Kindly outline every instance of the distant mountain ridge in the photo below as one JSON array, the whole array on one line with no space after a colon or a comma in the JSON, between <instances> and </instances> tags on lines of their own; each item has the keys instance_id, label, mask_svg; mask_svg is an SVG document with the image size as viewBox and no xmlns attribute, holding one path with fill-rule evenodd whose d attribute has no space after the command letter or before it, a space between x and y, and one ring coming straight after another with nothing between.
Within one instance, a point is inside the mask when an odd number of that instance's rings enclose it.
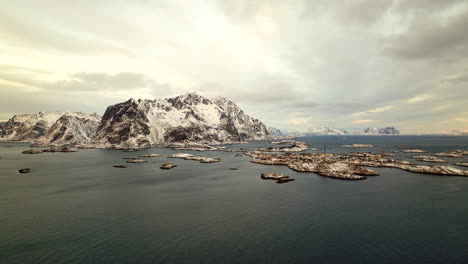
<instances>
[{"instance_id":1,"label":"distant mountain ridge","mask_svg":"<svg viewBox=\"0 0 468 264\"><path fill-rule=\"evenodd\" d=\"M329 135L400 135L400 131L393 127L377 128L367 128L363 130L350 132L344 129L327 127L317 127L315 128L309 128L292 131L288 131L284 133L285 135L298 136L306 136Z\"/></svg>"},{"instance_id":2,"label":"distant mountain ridge","mask_svg":"<svg viewBox=\"0 0 468 264\"><path fill-rule=\"evenodd\" d=\"M360 134L367 135L398 135L401 133L396 128L392 127L387 127L383 128L367 128Z\"/></svg>"},{"instance_id":3,"label":"distant mountain ridge","mask_svg":"<svg viewBox=\"0 0 468 264\"><path fill-rule=\"evenodd\" d=\"M316 128L309 128L301 130L298 131L299 134L310 135L347 135L350 133L349 132L343 129L326 127L318 127Z\"/></svg>"},{"instance_id":4,"label":"distant mountain ridge","mask_svg":"<svg viewBox=\"0 0 468 264\"><path fill-rule=\"evenodd\" d=\"M468 131L464 130L453 130L448 134L453 135L468 135Z\"/></svg>"}]
</instances>

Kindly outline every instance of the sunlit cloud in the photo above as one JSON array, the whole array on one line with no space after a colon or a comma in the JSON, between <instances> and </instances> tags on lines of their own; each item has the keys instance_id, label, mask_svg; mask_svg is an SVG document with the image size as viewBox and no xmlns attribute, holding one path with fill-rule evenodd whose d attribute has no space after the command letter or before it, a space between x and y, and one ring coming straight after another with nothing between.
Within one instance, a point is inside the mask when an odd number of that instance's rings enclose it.
<instances>
[{"instance_id":1,"label":"sunlit cloud","mask_svg":"<svg viewBox=\"0 0 468 264\"><path fill-rule=\"evenodd\" d=\"M371 123L375 121L373 120L363 119L361 120L355 120L351 122L358 124L362 124Z\"/></svg>"}]
</instances>

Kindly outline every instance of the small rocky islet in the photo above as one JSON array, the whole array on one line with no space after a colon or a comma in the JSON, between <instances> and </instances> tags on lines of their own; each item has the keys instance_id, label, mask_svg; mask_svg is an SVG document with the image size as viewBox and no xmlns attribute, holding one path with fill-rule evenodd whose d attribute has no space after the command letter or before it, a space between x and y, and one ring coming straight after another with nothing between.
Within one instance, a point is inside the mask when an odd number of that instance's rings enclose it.
<instances>
[{"instance_id":1,"label":"small rocky islet","mask_svg":"<svg viewBox=\"0 0 468 264\"><path fill-rule=\"evenodd\" d=\"M161 155L159 154L144 154L146 155L141 155L138 157L146 158L157 157L161 157Z\"/></svg>"},{"instance_id":2,"label":"small rocky islet","mask_svg":"<svg viewBox=\"0 0 468 264\"><path fill-rule=\"evenodd\" d=\"M75 148L65 146L63 147L52 147L44 149L31 149L23 151L22 154L35 154L46 153L65 152L63 153L72 152L77 152L77 149Z\"/></svg>"},{"instance_id":3,"label":"small rocky islet","mask_svg":"<svg viewBox=\"0 0 468 264\"><path fill-rule=\"evenodd\" d=\"M125 162L130 163L143 163L147 162L146 160L138 159L130 159Z\"/></svg>"},{"instance_id":4,"label":"small rocky islet","mask_svg":"<svg viewBox=\"0 0 468 264\"><path fill-rule=\"evenodd\" d=\"M287 176L282 173L263 173L260 175L261 179L268 180L276 180L276 183L280 184L285 183L292 181L294 181L294 179Z\"/></svg>"},{"instance_id":5,"label":"small rocky islet","mask_svg":"<svg viewBox=\"0 0 468 264\"><path fill-rule=\"evenodd\" d=\"M171 162L166 162L168 163L164 163L160 168L166 170L171 169L178 166L176 165L178 164Z\"/></svg>"},{"instance_id":6,"label":"small rocky islet","mask_svg":"<svg viewBox=\"0 0 468 264\"><path fill-rule=\"evenodd\" d=\"M168 158L180 158L186 160L193 160L198 161L201 163L215 163L220 161L220 159L216 158L212 158L199 156L195 156L191 154L187 153L178 153L168 156Z\"/></svg>"},{"instance_id":7,"label":"small rocky islet","mask_svg":"<svg viewBox=\"0 0 468 264\"><path fill-rule=\"evenodd\" d=\"M423 151L425 150L414 148L416 149L403 149L402 152L405 153L426 153L426 151Z\"/></svg>"}]
</instances>

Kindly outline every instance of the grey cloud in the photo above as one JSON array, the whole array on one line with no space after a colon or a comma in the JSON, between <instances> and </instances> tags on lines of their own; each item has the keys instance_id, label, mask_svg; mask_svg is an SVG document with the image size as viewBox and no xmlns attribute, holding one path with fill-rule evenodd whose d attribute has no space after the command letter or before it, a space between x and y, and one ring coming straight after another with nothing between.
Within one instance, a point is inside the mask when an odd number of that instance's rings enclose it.
<instances>
[{"instance_id":1,"label":"grey cloud","mask_svg":"<svg viewBox=\"0 0 468 264\"><path fill-rule=\"evenodd\" d=\"M291 106L297 100L299 99L295 90L291 85L280 81L269 80L263 84L261 84L252 88L242 87L235 87L214 83L206 83L196 87L196 91L200 91L209 96L213 96L220 95L237 102L263 104L283 104L286 102L290 102Z\"/></svg>"},{"instance_id":2,"label":"grey cloud","mask_svg":"<svg viewBox=\"0 0 468 264\"><path fill-rule=\"evenodd\" d=\"M316 108L321 105L320 104L314 101L307 99L301 99L297 100L293 100L282 105L282 107L294 108L307 109L311 109Z\"/></svg>"},{"instance_id":3,"label":"grey cloud","mask_svg":"<svg viewBox=\"0 0 468 264\"><path fill-rule=\"evenodd\" d=\"M436 16L418 16L411 24L407 31L401 34L384 39L386 43L383 48L384 53L395 55L402 58L409 59L441 58L456 58L460 56L466 57L468 50L468 29L466 25L468 25L468 8L462 14L443 19Z\"/></svg>"},{"instance_id":4,"label":"grey cloud","mask_svg":"<svg viewBox=\"0 0 468 264\"><path fill-rule=\"evenodd\" d=\"M357 0L355 1L325 0L319 1L304 1L305 5L305 16L309 18L323 15L324 14L329 14L340 22L347 25L352 24L368 26L373 24L380 20L382 16L386 13L389 8L391 8L394 2L393 0Z\"/></svg>"}]
</instances>

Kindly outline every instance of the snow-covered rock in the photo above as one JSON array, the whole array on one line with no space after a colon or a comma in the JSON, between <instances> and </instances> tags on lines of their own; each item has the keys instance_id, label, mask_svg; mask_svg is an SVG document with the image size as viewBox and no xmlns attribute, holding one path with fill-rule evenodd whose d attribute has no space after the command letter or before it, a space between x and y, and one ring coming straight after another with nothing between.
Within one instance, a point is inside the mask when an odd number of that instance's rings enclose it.
<instances>
[{"instance_id":1,"label":"snow-covered rock","mask_svg":"<svg viewBox=\"0 0 468 264\"><path fill-rule=\"evenodd\" d=\"M222 97L211 99L206 98L195 93L189 93L184 95L166 99L144 100L131 99L125 102L114 105L108 107L102 119L92 144L104 147L123 148L143 147L181 142L193 142L214 144L267 139L269 134L266 127L262 122L247 115L234 103Z\"/></svg>"}]
</instances>

